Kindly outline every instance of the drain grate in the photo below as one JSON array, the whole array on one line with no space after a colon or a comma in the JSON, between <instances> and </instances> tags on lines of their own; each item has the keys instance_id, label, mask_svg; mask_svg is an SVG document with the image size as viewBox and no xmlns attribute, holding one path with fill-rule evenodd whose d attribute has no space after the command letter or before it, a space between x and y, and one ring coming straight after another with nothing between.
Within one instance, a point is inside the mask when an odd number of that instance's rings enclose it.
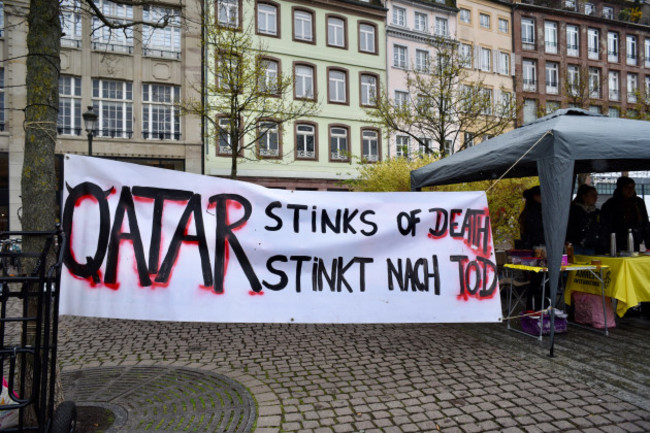
<instances>
[{"instance_id":1,"label":"drain grate","mask_svg":"<svg viewBox=\"0 0 650 433\"><path fill-rule=\"evenodd\" d=\"M110 367L92 368L62 373L62 380L66 400L71 400L79 404L90 404L94 403L116 405L124 409L128 413L126 421L120 431L131 432L154 432L158 433L188 431L246 433L251 431L256 417L255 404L251 395L241 384L222 375L213 373L179 368L161 367Z\"/></svg>"}]
</instances>

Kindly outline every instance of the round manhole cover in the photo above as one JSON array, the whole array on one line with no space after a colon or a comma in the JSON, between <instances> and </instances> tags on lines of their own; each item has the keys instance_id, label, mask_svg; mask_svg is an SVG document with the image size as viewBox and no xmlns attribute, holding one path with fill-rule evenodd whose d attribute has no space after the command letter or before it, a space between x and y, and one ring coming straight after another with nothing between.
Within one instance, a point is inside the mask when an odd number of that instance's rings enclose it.
<instances>
[{"instance_id":1,"label":"round manhole cover","mask_svg":"<svg viewBox=\"0 0 650 433\"><path fill-rule=\"evenodd\" d=\"M126 411L126 420L118 431L133 432L154 432L158 433L188 431L217 432L250 432L256 417L255 404L251 395L241 384L222 375L206 372L186 369L163 367L132 367L112 367L92 368L61 373L65 398L79 404L98 404L106 407L117 406Z\"/></svg>"}]
</instances>

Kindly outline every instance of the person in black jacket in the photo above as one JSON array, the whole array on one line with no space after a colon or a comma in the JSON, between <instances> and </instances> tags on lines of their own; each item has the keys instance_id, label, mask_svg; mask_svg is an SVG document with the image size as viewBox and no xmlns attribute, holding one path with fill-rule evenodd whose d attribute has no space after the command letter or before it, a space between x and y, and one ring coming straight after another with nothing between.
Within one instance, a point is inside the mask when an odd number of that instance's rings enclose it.
<instances>
[{"instance_id":1,"label":"person in black jacket","mask_svg":"<svg viewBox=\"0 0 650 433\"><path fill-rule=\"evenodd\" d=\"M637 252L642 241L648 246L650 243L650 230L647 209L644 200L636 195L634 180L626 176L622 176L617 179L617 186L612 198L608 199L604 204L601 211L601 218L604 233L608 234L612 233L616 233L617 249L620 251L627 250L628 231L631 230L634 238L634 247Z\"/></svg>"},{"instance_id":2,"label":"person in black jacket","mask_svg":"<svg viewBox=\"0 0 650 433\"><path fill-rule=\"evenodd\" d=\"M596 207L598 196L597 190L592 186L584 184L579 187L575 198L571 205L566 238L567 242L572 243L576 254L591 255L595 254L597 250L601 249L601 240L602 234L600 220L600 212Z\"/></svg>"},{"instance_id":3,"label":"person in black jacket","mask_svg":"<svg viewBox=\"0 0 650 433\"><path fill-rule=\"evenodd\" d=\"M520 244L519 248L526 249L532 249L534 246L545 245L541 203L541 193L539 185L526 190L523 194L525 201L524 208L519 217L520 233Z\"/></svg>"}]
</instances>

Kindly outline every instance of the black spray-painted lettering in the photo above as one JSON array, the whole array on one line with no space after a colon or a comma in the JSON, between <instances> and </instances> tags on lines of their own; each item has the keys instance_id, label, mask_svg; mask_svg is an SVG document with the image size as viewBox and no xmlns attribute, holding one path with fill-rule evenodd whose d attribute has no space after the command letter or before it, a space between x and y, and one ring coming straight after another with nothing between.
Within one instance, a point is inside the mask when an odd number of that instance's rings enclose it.
<instances>
[{"instance_id":1,"label":"black spray-painted lettering","mask_svg":"<svg viewBox=\"0 0 650 433\"><path fill-rule=\"evenodd\" d=\"M405 264L401 258L397 258L397 265L395 265L391 259L387 259L388 285L390 291L395 290L395 279L400 290L404 292L409 291L419 291L428 292L430 285L430 279L433 278L434 288L435 295L440 295L440 275L438 267L438 259L436 255L432 255L431 268L429 268L429 261L425 258L419 258L414 262L409 258L407 258Z\"/></svg>"},{"instance_id":2,"label":"black spray-painted lettering","mask_svg":"<svg viewBox=\"0 0 650 433\"><path fill-rule=\"evenodd\" d=\"M353 293L357 288L359 292L365 292L365 284L366 265L374 262L373 258L361 257L355 257L347 261L342 257L332 259L328 265L323 258L307 256L292 256L274 255L267 260L267 270L280 279L276 284L263 280L263 286L270 290L279 291L285 289L290 283L288 273L287 264L294 263L295 269L292 273L294 277L295 291L300 293L302 289L301 281L304 263L312 261L311 273L311 290L320 292L327 288L330 292L344 292ZM345 274L352 269L358 269L359 281L352 283Z\"/></svg>"},{"instance_id":3,"label":"black spray-painted lettering","mask_svg":"<svg viewBox=\"0 0 650 433\"><path fill-rule=\"evenodd\" d=\"M312 233L320 233L325 234L332 233L336 234L347 233L356 234L358 231L365 236L372 236L378 231L378 227L377 223L371 220L370 216L375 215L375 211L343 208L332 211L325 209L318 209L316 205L311 207L301 204L286 204L284 208L289 211L285 218L292 221L292 228L294 233L300 233L304 228L301 229L300 222L309 213L310 229ZM275 222L271 225L266 225L264 228L268 231L278 231L282 229L284 225L284 221L281 211L283 208L282 202L274 201L267 205L265 209L265 214Z\"/></svg>"},{"instance_id":4,"label":"black spray-painted lettering","mask_svg":"<svg viewBox=\"0 0 650 433\"><path fill-rule=\"evenodd\" d=\"M151 280L149 276L142 241L138 224L132 195L129 187L123 186L115 214L113 226L111 231L107 254L106 273L104 281L107 284L116 284L117 268L121 243L124 240L131 242L134 253L140 286L151 286ZM126 214L129 228L129 232L122 231L123 223Z\"/></svg>"},{"instance_id":5,"label":"black spray-painted lettering","mask_svg":"<svg viewBox=\"0 0 650 433\"><path fill-rule=\"evenodd\" d=\"M465 291L470 295L474 295L478 292L480 298L488 297L492 295L496 287L496 265L491 261L482 257L478 256L475 261L469 261L468 256L462 255L451 255L449 261L458 263L460 290L459 295L465 295ZM473 276L475 283L473 287L469 286ZM491 283L488 288L489 275L492 275Z\"/></svg>"},{"instance_id":6,"label":"black spray-painted lettering","mask_svg":"<svg viewBox=\"0 0 650 433\"><path fill-rule=\"evenodd\" d=\"M141 197L153 199L154 203L152 223L152 231L149 252L149 273L154 274L158 273L158 269L160 257L160 253L162 230L162 218L164 205L166 201L174 201L187 202L193 195L192 191L177 190L149 187L134 186L132 189L132 194L137 197Z\"/></svg>"},{"instance_id":7,"label":"black spray-painted lettering","mask_svg":"<svg viewBox=\"0 0 650 433\"><path fill-rule=\"evenodd\" d=\"M101 222L110 220L110 216L108 202L106 198L111 191L104 191L98 186L92 183L84 182L73 188L66 185L69 193L68 197L64 206L63 219L63 229L66 234L68 239L71 239L74 211L79 201L85 199L94 199L97 203L99 209L100 225L94 257L86 256L86 264L79 263L75 258L72 249L72 242L66 244L67 248L64 252L64 262L67 267L73 274L83 278L91 278L95 284L100 282L100 280L98 272L103 262L105 256L108 243L110 226Z\"/></svg>"},{"instance_id":8,"label":"black spray-painted lettering","mask_svg":"<svg viewBox=\"0 0 650 433\"><path fill-rule=\"evenodd\" d=\"M417 224L421 221L417 215L422 211L418 209L419 210L413 210L409 212L400 212L397 216L397 227L399 232L403 235L408 235L415 236L416 232L416 228Z\"/></svg>"},{"instance_id":9,"label":"black spray-painted lettering","mask_svg":"<svg viewBox=\"0 0 650 433\"><path fill-rule=\"evenodd\" d=\"M234 194L219 194L209 198L209 204L216 204L216 219L217 223L216 232L216 252L214 272L215 278L215 284L214 289L216 293L223 293L224 289L224 281L226 269L226 250L229 244L233 250L245 275L249 281L251 288L254 292L262 292L262 286L256 274L234 232L234 230L246 223L250 217L252 212L252 206L250 202L242 196ZM229 201L237 203L244 209L244 215L238 220L227 225L228 217L227 205Z\"/></svg>"}]
</instances>

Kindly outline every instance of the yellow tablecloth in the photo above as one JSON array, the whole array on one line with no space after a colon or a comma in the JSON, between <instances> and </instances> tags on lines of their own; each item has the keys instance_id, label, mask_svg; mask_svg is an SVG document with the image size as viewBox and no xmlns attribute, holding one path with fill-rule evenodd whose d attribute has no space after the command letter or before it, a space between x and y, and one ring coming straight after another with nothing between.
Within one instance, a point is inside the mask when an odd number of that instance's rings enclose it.
<instances>
[{"instance_id":1,"label":"yellow tablecloth","mask_svg":"<svg viewBox=\"0 0 650 433\"><path fill-rule=\"evenodd\" d=\"M637 305L641 302L650 302L650 256L628 257L588 256L575 255L576 263L591 263L592 259L600 260L603 265L607 265L610 269L603 269L603 274L606 296L617 299L617 314L621 318L628 309ZM575 291L590 293L600 295L601 291L600 281L588 272L581 272L570 272L567 281L564 295L566 304L571 304L571 294Z\"/></svg>"}]
</instances>

